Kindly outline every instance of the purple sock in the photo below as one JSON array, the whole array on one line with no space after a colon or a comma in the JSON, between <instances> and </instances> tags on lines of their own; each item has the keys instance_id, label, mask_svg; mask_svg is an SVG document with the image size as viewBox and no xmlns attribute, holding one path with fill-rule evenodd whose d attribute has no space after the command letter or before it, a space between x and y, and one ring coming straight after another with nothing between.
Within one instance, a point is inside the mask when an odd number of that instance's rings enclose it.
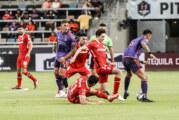
<instances>
[{"instance_id":1,"label":"purple sock","mask_svg":"<svg viewBox=\"0 0 179 120\"><path fill-rule=\"evenodd\" d=\"M63 76L63 83L66 89L67 87L68 89L68 83L66 75L64 78Z\"/></svg>"},{"instance_id":2,"label":"purple sock","mask_svg":"<svg viewBox=\"0 0 179 120\"><path fill-rule=\"evenodd\" d=\"M126 76L125 79L125 93L127 93L130 82L131 76Z\"/></svg>"},{"instance_id":3,"label":"purple sock","mask_svg":"<svg viewBox=\"0 0 179 120\"><path fill-rule=\"evenodd\" d=\"M61 82L61 78L58 76L56 76L56 82L59 89L59 90L63 90L62 83Z\"/></svg>"},{"instance_id":4,"label":"purple sock","mask_svg":"<svg viewBox=\"0 0 179 120\"><path fill-rule=\"evenodd\" d=\"M147 91L148 87L147 83L147 79L142 79L141 81L141 85L143 96L143 98L147 98Z\"/></svg>"}]
</instances>

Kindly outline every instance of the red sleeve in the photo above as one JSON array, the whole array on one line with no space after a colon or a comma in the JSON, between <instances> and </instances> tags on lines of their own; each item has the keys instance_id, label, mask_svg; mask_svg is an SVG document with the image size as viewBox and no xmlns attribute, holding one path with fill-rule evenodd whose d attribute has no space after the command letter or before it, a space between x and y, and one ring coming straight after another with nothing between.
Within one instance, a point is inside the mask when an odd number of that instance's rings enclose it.
<instances>
[{"instance_id":1,"label":"red sleeve","mask_svg":"<svg viewBox=\"0 0 179 120\"><path fill-rule=\"evenodd\" d=\"M25 38L26 42L31 42L32 41L30 36L27 34L26 35L26 40Z\"/></svg>"},{"instance_id":2,"label":"red sleeve","mask_svg":"<svg viewBox=\"0 0 179 120\"><path fill-rule=\"evenodd\" d=\"M85 45L89 50L93 48L94 48L94 43L92 42L90 42Z\"/></svg>"}]
</instances>

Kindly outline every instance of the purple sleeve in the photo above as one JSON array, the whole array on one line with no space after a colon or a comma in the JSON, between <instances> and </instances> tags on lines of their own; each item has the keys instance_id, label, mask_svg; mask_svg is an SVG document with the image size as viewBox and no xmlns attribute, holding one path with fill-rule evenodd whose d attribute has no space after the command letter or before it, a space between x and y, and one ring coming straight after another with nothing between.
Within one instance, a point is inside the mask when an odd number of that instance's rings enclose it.
<instances>
[{"instance_id":1,"label":"purple sleeve","mask_svg":"<svg viewBox=\"0 0 179 120\"><path fill-rule=\"evenodd\" d=\"M140 43L144 42L143 41L147 44L148 44L148 40L146 39L141 39Z\"/></svg>"}]
</instances>

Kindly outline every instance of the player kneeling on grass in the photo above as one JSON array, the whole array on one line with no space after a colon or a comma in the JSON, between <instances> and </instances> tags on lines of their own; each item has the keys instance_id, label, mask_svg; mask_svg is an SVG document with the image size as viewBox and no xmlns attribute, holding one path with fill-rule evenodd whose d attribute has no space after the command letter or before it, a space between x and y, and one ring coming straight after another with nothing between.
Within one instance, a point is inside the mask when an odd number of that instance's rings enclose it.
<instances>
[{"instance_id":1,"label":"player kneeling on grass","mask_svg":"<svg viewBox=\"0 0 179 120\"><path fill-rule=\"evenodd\" d=\"M84 76L79 77L73 84L69 89L67 96L68 100L72 103L90 104L102 104L105 102L101 101L91 102L85 97L94 96L94 95L101 98L106 99L110 102L114 101L113 100L118 98L119 94L115 94L112 96L108 96L104 93L96 89L92 88L97 82L98 84L99 78L97 76L93 75L92 75L88 78Z\"/></svg>"},{"instance_id":2,"label":"player kneeling on grass","mask_svg":"<svg viewBox=\"0 0 179 120\"><path fill-rule=\"evenodd\" d=\"M22 73L28 77L33 80L34 84L34 88L36 88L38 84L38 80L35 78L34 77L32 74L27 71L27 69L30 59L30 55L33 47L31 39L29 35L25 33L24 27L22 26L21 25L18 29L19 34L18 38L19 48L19 55L17 61L17 79L18 85L12 88L13 89L22 89L21 83L22 79Z\"/></svg>"}]
</instances>

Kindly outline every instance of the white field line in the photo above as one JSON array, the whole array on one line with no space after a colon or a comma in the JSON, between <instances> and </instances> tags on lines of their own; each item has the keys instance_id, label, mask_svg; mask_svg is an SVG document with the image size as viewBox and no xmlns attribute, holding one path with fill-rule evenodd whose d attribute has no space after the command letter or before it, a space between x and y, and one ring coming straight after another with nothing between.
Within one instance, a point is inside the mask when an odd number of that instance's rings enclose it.
<instances>
[{"instance_id":1,"label":"white field line","mask_svg":"<svg viewBox=\"0 0 179 120\"><path fill-rule=\"evenodd\" d=\"M27 88L22 88L21 90L17 90L7 91L0 92L1 93L9 93L20 92L30 90Z\"/></svg>"}]
</instances>

